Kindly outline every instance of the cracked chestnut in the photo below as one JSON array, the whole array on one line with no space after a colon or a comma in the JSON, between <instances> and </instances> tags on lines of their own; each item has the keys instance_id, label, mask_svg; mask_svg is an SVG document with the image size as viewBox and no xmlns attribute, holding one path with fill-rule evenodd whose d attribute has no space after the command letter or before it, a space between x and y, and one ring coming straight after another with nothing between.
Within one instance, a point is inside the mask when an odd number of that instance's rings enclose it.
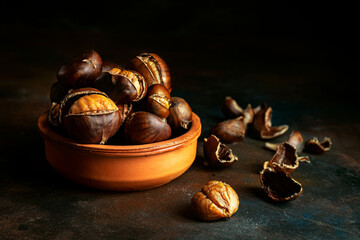
<instances>
[{"instance_id":1,"label":"cracked chestnut","mask_svg":"<svg viewBox=\"0 0 360 240\"><path fill-rule=\"evenodd\" d=\"M231 186L223 182L219 181L211 181L202 187L201 191L194 194L191 200L191 205L193 210L196 217L202 220L208 221L212 221L224 218L230 218L238 210L239 204L239 199L237 194Z\"/></svg>"},{"instance_id":2,"label":"cracked chestnut","mask_svg":"<svg viewBox=\"0 0 360 240\"><path fill-rule=\"evenodd\" d=\"M132 69L140 73L145 79L147 83L148 87L154 84L162 84L167 88L170 93L172 89L171 86L171 81L170 72L168 67L164 60L156 54L152 53L142 53L132 59L131 60L128 66L128 68Z\"/></svg>"},{"instance_id":3,"label":"cracked chestnut","mask_svg":"<svg viewBox=\"0 0 360 240\"><path fill-rule=\"evenodd\" d=\"M60 104L60 117L59 115L60 122L65 127L66 131L71 138L81 143L85 143L89 144L94 143L105 144L107 140L117 132L121 124L121 115L118 108L114 102L104 93L95 89L87 88L83 89L78 89L70 93L64 98Z\"/></svg>"},{"instance_id":4,"label":"cracked chestnut","mask_svg":"<svg viewBox=\"0 0 360 240\"><path fill-rule=\"evenodd\" d=\"M169 139L171 135L171 129L169 125L166 121L166 119L161 118L154 114L148 112L142 111L138 111L140 112L135 112L130 115L125 122L124 131L125 137L129 143L134 144L143 144L157 142Z\"/></svg>"},{"instance_id":5,"label":"cracked chestnut","mask_svg":"<svg viewBox=\"0 0 360 240\"><path fill-rule=\"evenodd\" d=\"M67 63L61 66L57 74L57 78L60 83L65 87L70 89L73 88L79 88L88 86L92 86L96 79L98 78L102 71L102 66L103 62L99 54L93 50L89 50L91 51L86 51L81 55L73 59Z\"/></svg>"},{"instance_id":6,"label":"cracked chestnut","mask_svg":"<svg viewBox=\"0 0 360 240\"><path fill-rule=\"evenodd\" d=\"M120 102L124 103L132 101L138 101L142 99L146 95L147 89L147 85L144 79L140 74L135 71L118 68L113 68L103 73L100 78L97 79L94 85L94 87L104 92L116 103Z\"/></svg>"},{"instance_id":7,"label":"cracked chestnut","mask_svg":"<svg viewBox=\"0 0 360 240\"><path fill-rule=\"evenodd\" d=\"M148 89L148 90L145 102L145 110L154 114L162 118L167 118L169 115L169 110L171 103L169 90L164 86L160 84L152 84Z\"/></svg>"}]
</instances>

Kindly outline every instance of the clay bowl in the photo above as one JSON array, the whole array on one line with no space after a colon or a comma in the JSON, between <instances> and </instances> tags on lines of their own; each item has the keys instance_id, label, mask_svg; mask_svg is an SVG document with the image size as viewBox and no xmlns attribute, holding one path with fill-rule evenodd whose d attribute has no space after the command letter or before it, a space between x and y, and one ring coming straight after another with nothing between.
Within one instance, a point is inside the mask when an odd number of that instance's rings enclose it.
<instances>
[{"instance_id":1,"label":"clay bowl","mask_svg":"<svg viewBox=\"0 0 360 240\"><path fill-rule=\"evenodd\" d=\"M46 114L42 115L38 120L38 127L45 143L45 156L49 163L59 172L67 178L75 182L91 187L104 190L127 191L134 191L148 189L163 185L182 175L192 164L196 157L197 145L197 140L201 132L201 125L199 117L193 113L192 120L192 126L186 133L178 137L164 141L155 143L139 145L113 145L81 144L77 143L70 139L58 134L51 129L48 123Z\"/></svg>"}]
</instances>

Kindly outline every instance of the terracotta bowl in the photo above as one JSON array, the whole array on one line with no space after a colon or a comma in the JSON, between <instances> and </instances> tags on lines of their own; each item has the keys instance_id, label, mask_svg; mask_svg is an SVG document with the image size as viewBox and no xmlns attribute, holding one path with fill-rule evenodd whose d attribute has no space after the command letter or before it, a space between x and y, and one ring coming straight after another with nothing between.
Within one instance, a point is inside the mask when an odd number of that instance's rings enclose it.
<instances>
[{"instance_id":1,"label":"terracotta bowl","mask_svg":"<svg viewBox=\"0 0 360 240\"><path fill-rule=\"evenodd\" d=\"M188 132L178 137L164 141L155 143L139 145L113 145L81 144L77 143L70 139L58 134L51 129L48 123L46 114L42 115L38 120L38 127L42 136L44 137L46 158L53 167L65 177L75 182L88 186L100 189L122 191L133 191L153 188L167 183L183 174L192 164L196 157L197 145L197 140L201 132L201 125L199 117L193 113L192 121L192 125Z\"/></svg>"}]
</instances>

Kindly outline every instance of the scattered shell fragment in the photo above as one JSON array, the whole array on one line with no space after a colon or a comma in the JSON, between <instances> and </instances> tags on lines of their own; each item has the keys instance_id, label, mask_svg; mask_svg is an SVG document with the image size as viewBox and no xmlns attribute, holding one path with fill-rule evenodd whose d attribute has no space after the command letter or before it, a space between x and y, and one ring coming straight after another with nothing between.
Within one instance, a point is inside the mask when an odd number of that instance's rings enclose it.
<instances>
[{"instance_id":1,"label":"scattered shell fragment","mask_svg":"<svg viewBox=\"0 0 360 240\"><path fill-rule=\"evenodd\" d=\"M325 152L330 150L332 143L330 138L326 137L324 139L322 142L318 142L320 141L315 137L312 138L305 142L305 150L310 153L319 154L321 154Z\"/></svg>"},{"instance_id":2,"label":"scattered shell fragment","mask_svg":"<svg viewBox=\"0 0 360 240\"><path fill-rule=\"evenodd\" d=\"M301 184L293 178L292 178L290 174L284 171L277 163L269 164L266 161L263 169L260 173L260 180L262 187L270 198L275 201L287 201L294 200L300 196L303 192L303 188Z\"/></svg>"},{"instance_id":3,"label":"scattered shell fragment","mask_svg":"<svg viewBox=\"0 0 360 240\"><path fill-rule=\"evenodd\" d=\"M232 164L238 160L237 156L233 154L232 150L222 143L220 141L215 135L210 135L210 137L204 139L203 147L204 155L205 158L204 165L207 166L214 168L221 168L230 167Z\"/></svg>"},{"instance_id":4,"label":"scattered shell fragment","mask_svg":"<svg viewBox=\"0 0 360 240\"><path fill-rule=\"evenodd\" d=\"M283 134L288 130L289 126L287 125L282 125L277 127L273 127L271 121L272 112L272 108L271 107L267 107L264 105L259 106L261 107L256 107L254 110L255 114L253 124L253 131L256 136L262 139L272 139L279 136Z\"/></svg>"},{"instance_id":5,"label":"scattered shell fragment","mask_svg":"<svg viewBox=\"0 0 360 240\"><path fill-rule=\"evenodd\" d=\"M293 130L291 133L287 142L288 143L296 148L296 152L298 153L302 152L302 151L304 147L304 143L303 138L300 132ZM270 150L276 151L278 146L281 144L279 143L274 143L266 142L265 145L266 148Z\"/></svg>"}]
</instances>

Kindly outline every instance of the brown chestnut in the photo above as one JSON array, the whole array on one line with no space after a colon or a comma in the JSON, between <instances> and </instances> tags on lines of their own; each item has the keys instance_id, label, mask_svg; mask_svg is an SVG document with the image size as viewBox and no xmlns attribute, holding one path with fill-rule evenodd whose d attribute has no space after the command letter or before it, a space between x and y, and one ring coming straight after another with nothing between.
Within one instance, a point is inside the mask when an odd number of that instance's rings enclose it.
<instances>
[{"instance_id":1,"label":"brown chestnut","mask_svg":"<svg viewBox=\"0 0 360 240\"><path fill-rule=\"evenodd\" d=\"M129 143L134 144L141 144L157 142L169 139L171 135L171 129L169 125L166 121L166 119L161 118L154 114L148 112L142 111L138 111L140 112L135 112L130 115L125 122L124 130L125 134L125 138L127 139Z\"/></svg>"},{"instance_id":2,"label":"brown chestnut","mask_svg":"<svg viewBox=\"0 0 360 240\"><path fill-rule=\"evenodd\" d=\"M138 101L146 95L147 87L146 83L144 79L140 74L135 71L118 68L113 68L105 72L95 81L94 87L105 92L115 103L121 102L123 103L133 101Z\"/></svg>"},{"instance_id":3,"label":"brown chestnut","mask_svg":"<svg viewBox=\"0 0 360 240\"><path fill-rule=\"evenodd\" d=\"M169 109L170 112L168 118L168 122L172 129L177 132L180 132L184 130L188 130L190 128L192 120L192 112L191 108L187 102L182 98L178 97L172 97L171 100L171 105Z\"/></svg>"},{"instance_id":4,"label":"brown chestnut","mask_svg":"<svg viewBox=\"0 0 360 240\"><path fill-rule=\"evenodd\" d=\"M79 89L70 93L64 98L60 104L60 121L64 126L69 136L73 139L81 143L98 143L103 144L112 136L117 132L121 124L121 115L115 103L105 94L97 90L85 89Z\"/></svg>"},{"instance_id":5,"label":"brown chestnut","mask_svg":"<svg viewBox=\"0 0 360 240\"><path fill-rule=\"evenodd\" d=\"M76 57L67 63L61 66L57 74L57 78L60 83L65 87L70 89L71 88L79 88L87 86L92 86L94 82L102 72L102 66L103 62L99 54L93 50L86 51L80 56Z\"/></svg>"},{"instance_id":6,"label":"brown chestnut","mask_svg":"<svg viewBox=\"0 0 360 240\"><path fill-rule=\"evenodd\" d=\"M239 204L239 198L237 194L231 186L223 182L214 180L209 182L202 187L201 191L194 194L191 200L191 206L197 218L207 221L212 221L224 218L230 218L238 210Z\"/></svg>"},{"instance_id":7,"label":"brown chestnut","mask_svg":"<svg viewBox=\"0 0 360 240\"><path fill-rule=\"evenodd\" d=\"M51 85L50 92L50 101L53 103L60 103L63 98L64 97L66 96L69 90L69 89L65 87L58 81L56 81Z\"/></svg>"},{"instance_id":8,"label":"brown chestnut","mask_svg":"<svg viewBox=\"0 0 360 240\"><path fill-rule=\"evenodd\" d=\"M134 70L140 73L144 77L149 87L153 84L163 84L171 93L171 83L170 72L168 67L164 60L160 58L157 54L151 53L142 53L132 59L131 60L128 66L129 68Z\"/></svg>"},{"instance_id":9,"label":"brown chestnut","mask_svg":"<svg viewBox=\"0 0 360 240\"><path fill-rule=\"evenodd\" d=\"M162 118L167 118L169 115L169 110L171 102L170 97L171 99L170 94L167 88L164 86L160 84L152 84L148 89L148 90L145 102L145 110L149 112L153 113Z\"/></svg>"}]
</instances>

